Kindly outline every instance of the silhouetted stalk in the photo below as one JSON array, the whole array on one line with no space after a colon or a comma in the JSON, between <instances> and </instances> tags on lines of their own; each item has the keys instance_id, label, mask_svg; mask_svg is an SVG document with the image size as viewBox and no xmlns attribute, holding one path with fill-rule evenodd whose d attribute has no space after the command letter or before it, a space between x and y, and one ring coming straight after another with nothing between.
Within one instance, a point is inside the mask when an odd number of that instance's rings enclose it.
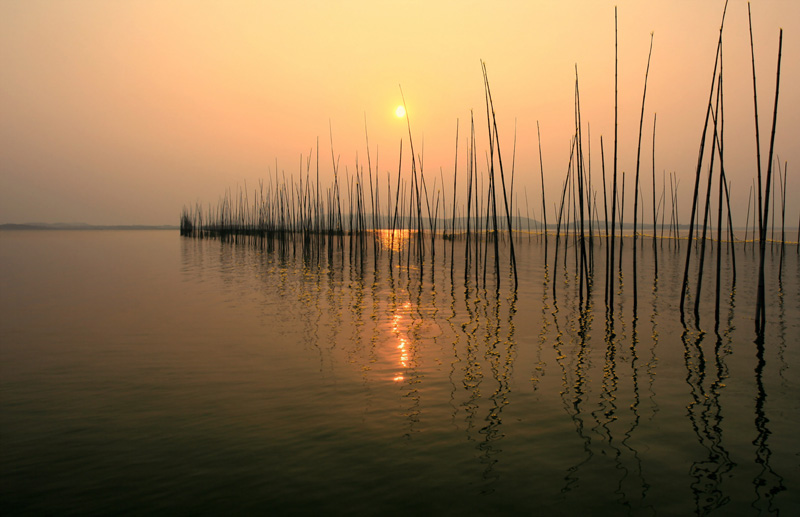
<instances>
[{"instance_id":1,"label":"silhouetted stalk","mask_svg":"<svg viewBox=\"0 0 800 517\"><path fill-rule=\"evenodd\" d=\"M342 230L341 204L340 200L338 178L338 159L335 157L332 134L332 126L329 120L329 126L331 146L331 154L334 178L334 183L331 201L336 204L336 216L334 221L333 230L336 233L341 234Z\"/></svg>"},{"instance_id":2,"label":"silhouetted stalk","mask_svg":"<svg viewBox=\"0 0 800 517\"><path fill-rule=\"evenodd\" d=\"M584 190L582 139L582 130L580 112L580 104L579 87L577 66L576 64L575 69L576 78L575 83L575 111L576 139L578 150L576 161L577 165L578 201L580 222L580 237L579 235L580 249L579 282L579 302L583 303L583 291L584 281L586 284L587 295L589 288L588 259L587 258L585 238L584 233L585 229L584 214Z\"/></svg>"},{"instance_id":3,"label":"silhouetted stalk","mask_svg":"<svg viewBox=\"0 0 800 517\"><path fill-rule=\"evenodd\" d=\"M678 194L680 181L677 177L677 173L674 173L675 189L675 194L674 203L675 209L676 231L676 242L679 249L680 245L683 239L680 238L680 212L678 202L679 197ZM687 240L687 245L691 245L688 242Z\"/></svg>"},{"instance_id":4,"label":"silhouetted stalk","mask_svg":"<svg viewBox=\"0 0 800 517\"><path fill-rule=\"evenodd\" d=\"M496 198L494 190L493 158L487 157L487 170L489 171L488 182L489 180L488 195L486 202L485 225L486 231L484 243L483 260L483 287L486 288L486 277L488 262L488 250L490 239L489 227L491 223L493 242L496 246L498 244L497 235L496 208ZM499 269L499 251L495 249L495 267ZM490 137L490 153L493 153L493 137L490 129L489 139Z\"/></svg>"},{"instance_id":5,"label":"silhouetted stalk","mask_svg":"<svg viewBox=\"0 0 800 517\"><path fill-rule=\"evenodd\" d=\"M735 235L734 235L731 212L730 201L730 197L727 179L723 170L721 179L724 187L727 209L727 221L730 237L730 246L729 246L732 265L732 285L735 286L736 282Z\"/></svg>"},{"instance_id":6,"label":"silhouetted stalk","mask_svg":"<svg viewBox=\"0 0 800 517\"><path fill-rule=\"evenodd\" d=\"M753 211L753 217L751 235L752 233L752 243L751 250L755 251L760 244L761 220L762 215L758 209L758 207L754 202ZM753 188L756 189L755 178L753 181ZM755 237L758 233L758 238ZM758 223L758 229L756 226Z\"/></svg>"},{"instance_id":7,"label":"silhouetted stalk","mask_svg":"<svg viewBox=\"0 0 800 517\"><path fill-rule=\"evenodd\" d=\"M638 235L638 230L637 226L638 216L639 182L640 161L641 149L641 142L646 95L647 85L647 80L649 73L650 60L652 54L653 34L651 31L651 39L644 84L644 88L641 112L640 117L639 134L638 138L637 155L634 190L634 223L633 232L634 246L633 252L636 253L635 247Z\"/></svg>"},{"instance_id":8,"label":"silhouetted stalk","mask_svg":"<svg viewBox=\"0 0 800 517\"><path fill-rule=\"evenodd\" d=\"M576 136L576 155L573 159L572 174L570 177L570 188L568 202L568 217L566 226L568 234L565 240L565 246L567 246L571 236L573 247L576 251L574 255L575 261L575 272L577 277L579 272L578 263L579 258L578 247L578 223L576 183L577 169L579 164L579 160L577 156L578 152L578 142ZM565 252L565 267L567 255Z\"/></svg>"},{"instance_id":9,"label":"silhouetted stalk","mask_svg":"<svg viewBox=\"0 0 800 517\"><path fill-rule=\"evenodd\" d=\"M545 255L545 265L547 262L547 245L548 241L547 236L547 223L546 212L545 189L544 183L543 162L541 147L541 140L539 124L537 119L537 131L539 155L540 167L540 173L542 189L541 193L542 197L542 213L544 229Z\"/></svg>"},{"instance_id":10,"label":"silhouetted stalk","mask_svg":"<svg viewBox=\"0 0 800 517\"><path fill-rule=\"evenodd\" d=\"M514 137L513 141L512 154L512 161L511 180L510 184L509 193L510 200L508 204L508 211L513 218L513 200L514 185L515 173L516 149L517 135L517 122L515 117ZM511 232L511 225L509 225L509 236L510 240L513 240L513 235Z\"/></svg>"},{"instance_id":11,"label":"silhouetted stalk","mask_svg":"<svg viewBox=\"0 0 800 517\"><path fill-rule=\"evenodd\" d=\"M554 259L554 264L558 264L558 258L561 227L565 198L572 169L572 156L575 148L574 141L571 144L570 159L568 165L567 175L564 181L564 185L562 191L561 201L558 210L556 237ZM553 296L556 297L556 288L557 282L553 282Z\"/></svg>"},{"instance_id":12,"label":"silhouetted stalk","mask_svg":"<svg viewBox=\"0 0 800 517\"><path fill-rule=\"evenodd\" d=\"M512 267L514 274L514 288L516 289L518 285L518 281L515 252L512 233L512 221L510 207L506 190L504 178L504 173L499 142L499 135L496 122L496 118L485 63L482 62L483 71L486 93L488 100L488 106L491 110L492 125L489 129L490 133L494 128L494 142L497 148L498 163L500 170L501 183L505 210L508 223L509 241L509 249ZM496 207L495 208L495 222L496 243L495 245L496 257L499 261L499 253L497 246ZM494 182L493 162L492 160L491 173ZM499 269L498 271L498 287L499 285Z\"/></svg>"},{"instance_id":13,"label":"silhouetted stalk","mask_svg":"<svg viewBox=\"0 0 800 517\"><path fill-rule=\"evenodd\" d=\"M365 116L365 136L367 151L370 193L371 218L373 231L377 226L376 217L375 200L373 192L373 183L371 162L370 149L369 145L367 125L366 120L366 113ZM377 176L377 169L376 174Z\"/></svg>"},{"instance_id":14,"label":"silhouetted stalk","mask_svg":"<svg viewBox=\"0 0 800 517\"><path fill-rule=\"evenodd\" d=\"M441 212L442 232L443 238L447 238L448 221L447 208L447 194L445 188L445 184L443 172L443 168L444 167L440 166L440 174L439 179L441 183L440 191L436 193L442 197L441 204L442 208ZM444 247L445 257L447 256L447 252L446 247ZM439 214L436 214L436 217L439 218ZM438 228L438 221L437 226ZM455 179L455 173L454 176Z\"/></svg>"},{"instance_id":15,"label":"silhouetted stalk","mask_svg":"<svg viewBox=\"0 0 800 517\"><path fill-rule=\"evenodd\" d=\"M588 219L588 257L589 267L593 270L594 263L593 228L594 228L593 217L597 215L595 210L596 192L593 191L592 183L591 164L591 131L590 124L587 123L587 140L588 144L587 155L587 164L584 170L586 171L584 175L586 182L585 188ZM587 286L592 277L588 275L587 269Z\"/></svg>"},{"instance_id":16,"label":"silhouetted stalk","mask_svg":"<svg viewBox=\"0 0 800 517\"><path fill-rule=\"evenodd\" d=\"M454 257L455 233L456 211L457 178L458 148L459 122L457 118L455 148L454 167L453 190L453 207L452 214L451 237L451 281L452 283L452 278L454 263Z\"/></svg>"},{"instance_id":17,"label":"silhouetted stalk","mask_svg":"<svg viewBox=\"0 0 800 517\"><path fill-rule=\"evenodd\" d=\"M494 178L494 174L489 174L489 181L488 194L486 200L486 208L485 225L486 231L484 243L483 264L483 288L486 289L486 278L488 263L489 231L490 223L492 223L492 239L495 249L495 258L496 280L499 284L499 260L498 235L496 204L496 195L494 189L495 185ZM492 137L490 134L490 151L493 147ZM487 162L487 169L492 170L492 164Z\"/></svg>"},{"instance_id":18,"label":"silhouetted stalk","mask_svg":"<svg viewBox=\"0 0 800 517\"><path fill-rule=\"evenodd\" d=\"M657 238L657 227L658 211L656 203L656 188L655 165L656 124L657 114L654 113L653 133L652 156L652 173L653 187L652 191L653 195L652 199L653 201L653 241L654 263L655 270L654 275L657 280L658 276L658 254L656 238Z\"/></svg>"},{"instance_id":19,"label":"silhouetted stalk","mask_svg":"<svg viewBox=\"0 0 800 517\"><path fill-rule=\"evenodd\" d=\"M624 216L625 184L625 173L623 170L622 175L622 182L620 208L620 215L619 222L620 234L619 253L618 257L619 267L620 273L622 269L622 252L624 241Z\"/></svg>"},{"instance_id":20,"label":"silhouetted stalk","mask_svg":"<svg viewBox=\"0 0 800 517\"><path fill-rule=\"evenodd\" d=\"M784 171L783 176L781 175L779 159L778 162L778 175L780 182L781 204L781 229L780 250L779 273L778 278L782 278L785 244L785 196L786 166L784 166Z\"/></svg>"},{"instance_id":21,"label":"silhouetted stalk","mask_svg":"<svg viewBox=\"0 0 800 517\"><path fill-rule=\"evenodd\" d=\"M527 188L525 186L524 188L524 195L526 206L526 219L527 223L528 241L530 241L531 232L530 225L530 214L528 200L527 192Z\"/></svg>"},{"instance_id":22,"label":"silhouetted stalk","mask_svg":"<svg viewBox=\"0 0 800 517\"><path fill-rule=\"evenodd\" d=\"M398 210L400 203L401 169L402 171L402 157L403 141L401 138L400 143L400 147L398 165L398 174L393 218L391 228L391 240L389 256L390 258L390 268L392 265L394 250L394 244L395 232L397 228Z\"/></svg>"},{"instance_id":23,"label":"silhouetted stalk","mask_svg":"<svg viewBox=\"0 0 800 517\"><path fill-rule=\"evenodd\" d=\"M601 155L601 165L603 185L604 216L605 230L605 239L608 244L609 233L608 220L607 193L605 170L604 148L603 143L603 136L600 137ZM605 249L606 251L606 268L605 291L605 300L607 304L609 301L609 280L610 276L609 271L608 264L610 264L610 246L606 245Z\"/></svg>"},{"instance_id":24,"label":"silhouetted stalk","mask_svg":"<svg viewBox=\"0 0 800 517\"><path fill-rule=\"evenodd\" d=\"M722 48L720 45L718 54L720 67L716 99L716 110L712 112L713 125L712 142L706 197L704 206L702 236L700 243L699 265L698 269L697 290L695 294L695 301L694 312L696 324L699 326L699 309L702 286L702 279L704 270L705 252L707 237L707 232L710 208L711 191L715 158L717 146L718 119L715 113L718 113L720 108L720 95L722 87Z\"/></svg>"},{"instance_id":25,"label":"silhouetted stalk","mask_svg":"<svg viewBox=\"0 0 800 517\"><path fill-rule=\"evenodd\" d=\"M715 61L705 120L702 133L695 178L695 184L693 193L692 208L689 226L688 243L680 302L681 322L684 323L684 315L685 301L688 284L688 279L692 245L694 234L694 229L698 195L706 135L710 115L712 107L712 102L717 75L717 67L720 55L720 50L722 43L722 33L727 5L727 0L723 12L719 38L715 56Z\"/></svg>"},{"instance_id":26,"label":"silhouetted stalk","mask_svg":"<svg viewBox=\"0 0 800 517\"><path fill-rule=\"evenodd\" d=\"M474 145L477 141L473 140L473 160L474 182L475 222L475 257L476 261L475 274L475 285L478 286L481 261L480 246L481 240L487 238L483 232L481 215L483 198L482 194L483 190L483 176L478 175L477 160L477 150Z\"/></svg>"},{"instance_id":27,"label":"silhouetted stalk","mask_svg":"<svg viewBox=\"0 0 800 517\"><path fill-rule=\"evenodd\" d=\"M658 199L657 214L660 214L661 218L660 225L660 232L659 234L658 229L654 229L654 234L657 234L660 240L659 244L661 248L663 248L664 230L665 219L666 205L665 194L666 196L666 179L665 170L662 170L662 190L661 194Z\"/></svg>"},{"instance_id":28,"label":"silhouetted stalk","mask_svg":"<svg viewBox=\"0 0 800 517\"><path fill-rule=\"evenodd\" d=\"M717 145L719 151L720 169L718 203L717 226L716 279L715 300L715 331L718 332L720 320L720 300L722 288L721 283L721 274L722 236L721 232L722 224L723 202L723 193L725 185L724 146L724 104L723 81L723 61L721 55L720 62L720 76L718 89L719 101L717 116L715 120L715 135L717 134L716 125L719 124L719 129Z\"/></svg>"},{"instance_id":29,"label":"silhouetted stalk","mask_svg":"<svg viewBox=\"0 0 800 517\"><path fill-rule=\"evenodd\" d=\"M780 29L779 38L776 85L772 125L768 158L768 164L766 177L764 211L760 243L760 254L758 291L757 306L756 329L759 335L763 335L766 321L765 298L765 287L764 283L766 222L768 220L770 185L771 187L772 162L774 150L774 143L777 118L777 111L779 95L781 58L782 54L782 29Z\"/></svg>"},{"instance_id":30,"label":"silhouetted stalk","mask_svg":"<svg viewBox=\"0 0 800 517\"><path fill-rule=\"evenodd\" d=\"M431 230L433 235L435 236L437 232L438 221L439 217L439 208L441 191L434 189L436 192L436 196L435 205L433 213L434 217L431 226ZM432 243L431 260L435 255L435 237L432 237ZM446 256L446 249L445 254ZM433 267L432 272L433 274Z\"/></svg>"},{"instance_id":31,"label":"silhouetted stalk","mask_svg":"<svg viewBox=\"0 0 800 517\"><path fill-rule=\"evenodd\" d=\"M468 146L467 177L467 190L466 225L465 254L465 284L468 279L471 250L470 244L471 232L471 207L473 180L473 158L475 134L474 127L474 120L471 110L471 118L470 141Z\"/></svg>"},{"instance_id":32,"label":"silhouetted stalk","mask_svg":"<svg viewBox=\"0 0 800 517\"><path fill-rule=\"evenodd\" d=\"M563 211L569 180L572 170L572 160L574 149L574 140L571 144L570 160L569 160L567 174L563 184L562 194L560 204L558 209L556 239L555 261L557 262L558 251L560 239L561 223L563 215Z\"/></svg>"},{"instance_id":33,"label":"silhouetted stalk","mask_svg":"<svg viewBox=\"0 0 800 517\"><path fill-rule=\"evenodd\" d=\"M758 217L759 243L762 238L761 231L763 230L762 219L763 204L762 193L762 175L760 147L760 133L758 115L757 93L756 82L756 73L754 53L754 47L752 29L752 23L750 7L750 3L748 1L748 18L751 53L751 61L753 76L754 115L755 125L756 154L757 162L757 189L758 201Z\"/></svg>"},{"instance_id":34,"label":"silhouetted stalk","mask_svg":"<svg viewBox=\"0 0 800 517\"><path fill-rule=\"evenodd\" d=\"M616 216L617 182L618 140L618 32L617 9L615 5L615 94L614 99L615 103L614 110L614 140L612 201L610 249L607 275L609 284L608 289L608 299L607 310L613 315L614 290L615 288L612 271L615 260L615 238Z\"/></svg>"},{"instance_id":35,"label":"silhouetted stalk","mask_svg":"<svg viewBox=\"0 0 800 517\"><path fill-rule=\"evenodd\" d=\"M746 244L748 239L748 234L750 219L750 212L753 195L753 190L752 185L749 193L748 202L747 215L745 229L745 234L744 239Z\"/></svg>"},{"instance_id":36,"label":"silhouetted stalk","mask_svg":"<svg viewBox=\"0 0 800 517\"><path fill-rule=\"evenodd\" d=\"M773 182L771 196L772 202L770 223L771 227L770 236L770 246L771 250L774 249L776 239L775 236L775 217L776 209L775 211L776 189L776 182ZM778 167L778 178L780 181L780 168L779 161L775 160Z\"/></svg>"},{"instance_id":37,"label":"silhouetted stalk","mask_svg":"<svg viewBox=\"0 0 800 517\"><path fill-rule=\"evenodd\" d=\"M321 232L320 207L321 200L319 190L320 185L319 178L319 137L317 137L316 142L316 195L315 212L315 216L316 232L319 233Z\"/></svg>"},{"instance_id":38,"label":"silhouetted stalk","mask_svg":"<svg viewBox=\"0 0 800 517\"><path fill-rule=\"evenodd\" d=\"M376 215L375 219L376 223L373 229L374 230L378 229L379 226L382 227L382 211L380 202L379 173L379 149L376 145L376 156L375 179L375 185L374 189L375 195L375 202L374 211Z\"/></svg>"},{"instance_id":39,"label":"silhouetted stalk","mask_svg":"<svg viewBox=\"0 0 800 517\"><path fill-rule=\"evenodd\" d=\"M414 198L416 198L417 217L417 226L420 258L424 253L423 234L421 211L421 204L419 186L417 175L416 161L410 124L410 118L403 94L402 87L400 87L401 96L403 103L407 124L412 160L412 178L411 193L409 197L409 201L413 205Z\"/></svg>"},{"instance_id":40,"label":"silhouetted stalk","mask_svg":"<svg viewBox=\"0 0 800 517\"><path fill-rule=\"evenodd\" d=\"M431 258L433 259L435 252L435 234L433 226L433 221L432 214L430 209L429 194L428 194L425 180L421 164L420 171L420 177L422 181L423 189L425 200L429 223L429 227L431 231ZM434 190L435 192L435 185Z\"/></svg>"}]
</instances>

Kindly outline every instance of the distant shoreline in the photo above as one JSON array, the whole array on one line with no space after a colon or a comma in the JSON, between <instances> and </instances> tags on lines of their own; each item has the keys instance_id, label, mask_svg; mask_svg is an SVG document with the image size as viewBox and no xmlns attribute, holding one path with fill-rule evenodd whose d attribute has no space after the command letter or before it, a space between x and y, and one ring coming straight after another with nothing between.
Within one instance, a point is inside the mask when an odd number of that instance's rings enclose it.
<instances>
[{"instance_id":1,"label":"distant shoreline","mask_svg":"<svg viewBox=\"0 0 800 517\"><path fill-rule=\"evenodd\" d=\"M7 223L5 224L0 224L0 231L31 230L66 230L70 231L83 230L169 230L176 231L180 228L175 225L94 225L79 223Z\"/></svg>"}]
</instances>

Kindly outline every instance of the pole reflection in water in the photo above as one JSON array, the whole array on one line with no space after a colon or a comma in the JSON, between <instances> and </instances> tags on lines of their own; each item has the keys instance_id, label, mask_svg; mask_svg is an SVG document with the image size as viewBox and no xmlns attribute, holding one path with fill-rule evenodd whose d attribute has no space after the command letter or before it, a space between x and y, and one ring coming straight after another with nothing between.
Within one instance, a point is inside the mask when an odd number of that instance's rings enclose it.
<instances>
[{"instance_id":1,"label":"pole reflection in water","mask_svg":"<svg viewBox=\"0 0 800 517\"><path fill-rule=\"evenodd\" d=\"M769 440L771 433L769 425L771 420L767 417L766 410L767 393L764 382L764 370L766 365L765 356L765 344L760 336L756 340L756 361L755 374L756 386L755 409L755 424L757 435L753 443L756 447L755 456L755 461L759 469L753 481L756 497L751 506L760 512L777 513L778 509L775 499L777 495L786 490L783 477L776 472L771 465L773 453L769 445Z\"/></svg>"},{"instance_id":2,"label":"pole reflection in water","mask_svg":"<svg viewBox=\"0 0 800 517\"><path fill-rule=\"evenodd\" d=\"M585 380L583 376L583 369L579 367L576 371L574 383L570 383L570 369L568 368L567 357L562 349L565 347L563 336L559 322L559 303L554 294L552 318L556 334L555 343L556 359L562 371L562 388L561 392L564 408L571 417L577 433L582 443L585 456L577 463L570 466L564 479L566 483L560 492L566 493L579 488L579 478L578 473L579 469L590 461L594 455L591 445L592 441L590 437L586 432L582 405L584 398ZM568 399L570 391L575 391L572 400ZM583 352L579 360L579 365L584 361ZM585 351L585 347L580 344L581 352Z\"/></svg>"},{"instance_id":3,"label":"pole reflection in water","mask_svg":"<svg viewBox=\"0 0 800 517\"><path fill-rule=\"evenodd\" d=\"M730 503L730 498L725 496L720 488L725 475L732 467L728 454L722 445L722 438L718 424L721 419L720 411L716 408L719 393L719 389L722 384L721 371L721 364L719 341L715 347L716 378L709 383L707 379L707 363L703 346L706 336L705 332L686 329L683 336L687 374L686 381L690 388L692 400L687 407L687 415L698 442L705 451L704 459L693 461L690 472L694 479L691 486L695 501L695 511L699 514L707 514Z\"/></svg>"},{"instance_id":4,"label":"pole reflection in water","mask_svg":"<svg viewBox=\"0 0 800 517\"><path fill-rule=\"evenodd\" d=\"M541 305L542 325L538 335L536 351L536 359L531 377L532 386L534 390L538 389L541 378L545 371L546 365L543 359L543 349L548 340L549 327L550 325L547 315L550 308L548 301L548 295L549 291L548 287L550 279L549 270L549 266L545 262L543 274L544 278L542 285L543 291L541 301Z\"/></svg>"},{"instance_id":5,"label":"pole reflection in water","mask_svg":"<svg viewBox=\"0 0 800 517\"><path fill-rule=\"evenodd\" d=\"M377 232L374 243L382 252L348 253L349 244L306 260L294 268L291 246L271 253L239 243L193 242L182 249L187 282L221 281L228 294L248 292L250 301L228 296L236 304L258 305L258 295L270 308L259 315L273 325L275 308L297 317L297 341L265 342L263 346L279 346L295 366L299 378L291 391L272 385L273 395L292 399L308 412L293 415L298 425L326 429L335 442L295 443L288 448L311 447L317 456L316 468L331 473L349 472L343 477L354 485L392 465L402 474L396 481L425 501L448 501L445 507L485 511L523 508L534 512L677 513L739 512L746 507L766 511L785 508L797 499L789 488L800 482L800 468L790 462L800 451L793 437L793 413L773 408L797 408L790 388L797 382L798 351L786 345L786 337L800 328L799 318L782 307L799 307L796 287L780 288L776 324L767 328L767 339L757 343L755 361L748 351L751 308L740 309L735 290L720 299L727 316L713 336L681 325L678 311L680 251L663 248L652 290L627 281L631 254L626 252L610 270L617 278L613 307L606 307L592 290L581 291L581 277L572 270L574 246L560 250L567 258L546 266L537 240L518 241L519 290L504 279L499 290L490 266L486 277L458 273L475 249L436 240L438 262L414 255L408 232ZM641 246L633 277L651 278L650 246ZM529 486L537 486L536 503L523 495ZM338 420L330 416L333 409L343 415L358 414L358 418ZM363 445L375 455L366 457L358 452ZM375 497L394 500L376 487ZM349 491L343 479L335 490ZM350 455L365 463L355 467Z\"/></svg>"}]
</instances>

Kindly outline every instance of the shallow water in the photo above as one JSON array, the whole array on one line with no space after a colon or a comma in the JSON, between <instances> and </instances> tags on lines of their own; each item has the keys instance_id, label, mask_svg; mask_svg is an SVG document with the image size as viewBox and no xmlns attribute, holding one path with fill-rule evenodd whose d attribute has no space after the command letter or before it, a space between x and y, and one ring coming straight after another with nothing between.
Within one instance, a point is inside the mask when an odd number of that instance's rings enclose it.
<instances>
[{"instance_id":1,"label":"shallow water","mask_svg":"<svg viewBox=\"0 0 800 517\"><path fill-rule=\"evenodd\" d=\"M226 242L183 238L172 232L0 232L0 512L13 514L305 512L378 513L679 514L755 515L776 512L792 515L800 511L800 351L800 267L795 247L787 247L779 283L779 248L768 251L768 324L762 345L757 342L753 322L757 257L750 246L736 245L737 276L734 290L730 253L723 250L719 326L715 332L715 254L708 251L698 327L692 314L683 327L678 309L687 242L657 242L658 278L652 240L640 240L634 273L632 239L624 241L621 268L614 268L614 307L605 306L605 249L595 245L592 294L579 297L574 242L554 256L554 239L546 247L536 236L516 241L519 287L514 291L504 242L498 289L491 247L485 282L473 255L465 282L464 241L436 241L436 256L419 264L407 239L391 260L385 246L376 257L370 242L363 254L352 252L346 239L304 255L301 241L282 247L246 240ZM697 261L693 257L689 305L693 310Z\"/></svg>"}]
</instances>

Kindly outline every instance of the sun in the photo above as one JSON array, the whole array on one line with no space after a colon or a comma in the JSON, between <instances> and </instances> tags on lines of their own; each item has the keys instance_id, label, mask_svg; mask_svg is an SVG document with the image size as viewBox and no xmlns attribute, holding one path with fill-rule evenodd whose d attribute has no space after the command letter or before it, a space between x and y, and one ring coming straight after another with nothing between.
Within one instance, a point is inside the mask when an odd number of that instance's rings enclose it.
<instances>
[{"instance_id":1,"label":"sun","mask_svg":"<svg viewBox=\"0 0 800 517\"><path fill-rule=\"evenodd\" d=\"M398 118L402 118L405 116L406 112L405 108L401 105L400 105L396 107L395 113Z\"/></svg>"}]
</instances>

